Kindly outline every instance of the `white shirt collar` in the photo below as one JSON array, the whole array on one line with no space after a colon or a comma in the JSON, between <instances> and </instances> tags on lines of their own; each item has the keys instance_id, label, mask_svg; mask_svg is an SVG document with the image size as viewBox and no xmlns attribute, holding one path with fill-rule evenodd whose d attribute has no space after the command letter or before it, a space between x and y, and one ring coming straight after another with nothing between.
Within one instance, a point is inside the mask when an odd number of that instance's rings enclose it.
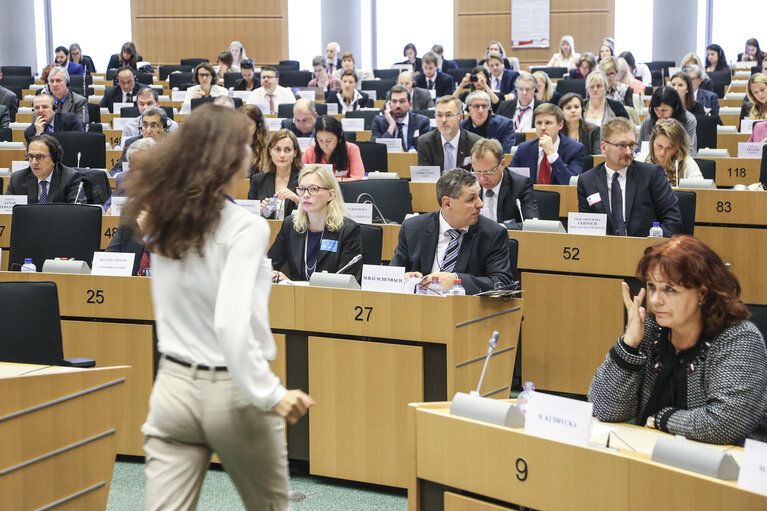
<instances>
[{"instance_id":1,"label":"white shirt collar","mask_svg":"<svg viewBox=\"0 0 767 511\"><path fill-rule=\"evenodd\" d=\"M451 146L457 151L457 149L460 137L460 130L459 128L458 132L454 138L450 140L445 139L445 137L441 134L440 133L443 149L446 142L450 142Z\"/></svg>"},{"instance_id":2,"label":"white shirt collar","mask_svg":"<svg viewBox=\"0 0 767 511\"><path fill-rule=\"evenodd\" d=\"M440 209L439 219L440 237L449 236L448 231L454 229L447 221L444 217L442 212ZM462 234L468 232L469 226L465 226L459 229Z\"/></svg>"}]
</instances>

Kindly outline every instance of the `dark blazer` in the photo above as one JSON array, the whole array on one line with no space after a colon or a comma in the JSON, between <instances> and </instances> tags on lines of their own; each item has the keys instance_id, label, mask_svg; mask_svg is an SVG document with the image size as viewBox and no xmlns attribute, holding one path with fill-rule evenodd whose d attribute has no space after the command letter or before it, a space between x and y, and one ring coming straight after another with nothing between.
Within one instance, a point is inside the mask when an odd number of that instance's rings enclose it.
<instances>
[{"instance_id":1,"label":"dark blazer","mask_svg":"<svg viewBox=\"0 0 767 511\"><path fill-rule=\"evenodd\" d=\"M439 130L434 129L419 138L418 149L418 166L439 166L444 172L444 151ZM470 158L472 146L481 138L479 136L460 128L460 135L457 152L456 167L468 168L470 163L463 164L468 156Z\"/></svg>"},{"instance_id":2,"label":"dark blazer","mask_svg":"<svg viewBox=\"0 0 767 511\"><path fill-rule=\"evenodd\" d=\"M297 137L314 137L314 130L309 133L304 133L299 130L295 125L292 118L288 118L281 121L281 128L290 130Z\"/></svg>"},{"instance_id":3,"label":"dark blazer","mask_svg":"<svg viewBox=\"0 0 767 511\"><path fill-rule=\"evenodd\" d=\"M361 97L357 101L353 102L350 108L351 110L355 111L368 107L369 97L367 93L359 90ZM338 88L327 93L325 97L325 104L334 103L339 105L338 111L341 113L341 106L337 94L341 92Z\"/></svg>"},{"instance_id":4,"label":"dark blazer","mask_svg":"<svg viewBox=\"0 0 767 511\"><path fill-rule=\"evenodd\" d=\"M436 91L436 96L439 97L445 95L449 95L453 93L455 89L455 84L453 78L449 75L438 70L437 69L434 81L434 88ZM415 86L428 90L426 77L423 73L419 73L415 79Z\"/></svg>"},{"instance_id":5,"label":"dark blazer","mask_svg":"<svg viewBox=\"0 0 767 511\"><path fill-rule=\"evenodd\" d=\"M82 180L80 174L71 168L59 164L54 167L48 193L48 203L73 203L78 195L79 187ZM28 204L38 204L38 181L30 167L12 173L5 195L27 195ZM78 203L87 204L87 198L84 190L79 193Z\"/></svg>"},{"instance_id":6,"label":"dark blazer","mask_svg":"<svg viewBox=\"0 0 767 511\"><path fill-rule=\"evenodd\" d=\"M144 250L144 245L135 238L135 233L133 229L122 223L120 223L115 234L106 249L107 252L134 253L134 258L132 275L138 275L141 260Z\"/></svg>"},{"instance_id":7,"label":"dark blazer","mask_svg":"<svg viewBox=\"0 0 767 511\"><path fill-rule=\"evenodd\" d=\"M0 104L0 129L5 128L9 128L11 120L10 115L10 111L8 107Z\"/></svg>"},{"instance_id":8,"label":"dark blazer","mask_svg":"<svg viewBox=\"0 0 767 511\"><path fill-rule=\"evenodd\" d=\"M8 107L11 120L11 122L15 122L16 118L16 114L18 110L19 104L19 100L15 93L8 89L4 87L0 86L0 104L4 105Z\"/></svg>"},{"instance_id":9,"label":"dark blazer","mask_svg":"<svg viewBox=\"0 0 767 511\"><path fill-rule=\"evenodd\" d=\"M412 110L419 111L428 109L434 107L434 101L428 90L417 87L414 86L411 94ZM386 96L387 102L390 98L390 91L387 91ZM385 106L381 110L383 113Z\"/></svg>"},{"instance_id":10,"label":"dark blazer","mask_svg":"<svg viewBox=\"0 0 767 511\"><path fill-rule=\"evenodd\" d=\"M117 68L123 67L122 64L122 58L119 53L111 55L107 68L107 70ZM143 61L143 58L140 54L137 58L137 62Z\"/></svg>"},{"instance_id":11,"label":"dark blazer","mask_svg":"<svg viewBox=\"0 0 767 511\"><path fill-rule=\"evenodd\" d=\"M113 107L114 103L122 103L123 97L123 92L119 85L114 86L106 89L103 97L100 103L100 107L107 107L111 113L120 113L118 112L113 112ZM136 104L137 95L139 90L146 87L138 82L136 82L131 93L132 99L132 103Z\"/></svg>"},{"instance_id":12,"label":"dark blazer","mask_svg":"<svg viewBox=\"0 0 767 511\"><path fill-rule=\"evenodd\" d=\"M83 75L84 73L84 66L80 64L69 61L67 65L67 71L70 76Z\"/></svg>"},{"instance_id":13,"label":"dark blazer","mask_svg":"<svg viewBox=\"0 0 767 511\"><path fill-rule=\"evenodd\" d=\"M508 118L504 116L490 115L486 122L487 126L487 138L497 139L501 144L504 153L511 153L511 147L515 145L516 137L513 127L513 122ZM460 123L461 128L476 134L478 129L474 127L470 117Z\"/></svg>"},{"instance_id":14,"label":"dark blazer","mask_svg":"<svg viewBox=\"0 0 767 511\"><path fill-rule=\"evenodd\" d=\"M585 146L586 154L593 155L597 155L601 154L601 127L592 124L593 128L589 131L583 128L583 124L588 121L583 120L581 129L579 131L579 136L580 142Z\"/></svg>"},{"instance_id":15,"label":"dark blazer","mask_svg":"<svg viewBox=\"0 0 767 511\"><path fill-rule=\"evenodd\" d=\"M635 161L628 167L627 174L625 196L625 219L627 236L646 237L653 223L659 221L666 237L681 232L682 222L677 200L664 171L660 165L650 164ZM579 212L607 213L607 234L614 234L614 228L611 223L610 214L610 199L607 189L605 163L585 172L579 177L577 187ZM601 200L590 206L587 198L598 193Z\"/></svg>"},{"instance_id":16,"label":"dark blazer","mask_svg":"<svg viewBox=\"0 0 767 511\"><path fill-rule=\"evenodd\" d=\"M292 280L306 280L304 265L304 249L307 232L298 233L293 226L293 216L285 219L279 232L267 255L272 261L273 269L280 270L284 264L288 263L288 271L286 275ZM315 271L319 272L325 270L331 273L338 271L351 261L356 255L361 254L361 230L359 224L345 216L343 225L339 231L331 231L326 228L322 236L324 240L337 240L337 250L333 252L325 250L320 250ZM358 282L361 282L362 262L359 261L343 273L354 275Z\"/></svg>"},{"instance_id":17,"label":"dark blazer","mask_svg":"<svg viewBox=\"0 0 767 511\"><path fill-rule=\"evenodd\" d=\"M133 137L127 139L122 141L123 145L121 155L115 165L110 171L110 175L113 177L118 173L123 172L123 165L127 160L127 155L128 149L132 143L133 143L143 137L140 134L139 136Z\"/></svg>"},{"instance_id":18,"label":"dark blazer","mask_svg":"<svg viewBox=\"0 0 767 511\"><path fill-rule=\"evenodd\" d=\"M620 101L612 100L614 99L605 98L606 103L605 108L609 108L613 112L616 117L623 117L627 119L630 119L629 115L624 106ZM589 99L586 99L583 103L582 109L584 113L584 115L588 108Z\"/></svg>"},{"instance_id":19,"label":"dark blazer","mask_svg":"<svg viewBox=\"0 0 767 511\"><path fill-rule=\"evenodd\" d=\"M247 88L246 82L244 78L237 80L234 85L234 90L239 91L243 91L248 90L252 91L260 87L261 85L260 79L254 75L253 80L254 87L250 89Z\"/></svg>"},{"instance_id":20,"label":"dark blazer","mask_svg":"<svg viewBox=\"0 0 767 511\"><path fill-rule=\"evenodd\" d=\"M534 195L534 191L532 183L530 179L518 174L512 172L507 168L503 170L503 176L498 194L496 215L497 221L505 224L508 229L521 230L523 219L516 204L516 200L519 199L522 209L522 213L525 219L539 218L538 206ZM484 201L485 190L482 189L482 196Z\"/></svg>"},{"instance_id":21,"label":"dark blazer","mask_svg":"<svg viewBox=\"0 0 767 511\"><path fill-rule=\"evenodd\" d=\"M454 270L462 281L466 294L471 295L493 289L496 283L510 285L514 278L510 268L510 258L508 248L508 234L506 229L486 217L480 216L476 224L469 227L468 231L463 237ZM390 266L404 266L406 272L420 272L425 275L431 273L438 244L440 210L409 218L403 222L400 229L398 243L393 257Z\"/></svg>"},{"instance_id":22,"label":"dark blazer","mask_svg":"<svg viewBox=\"0 0 767 511\"><path fill-rule=\"evenodd\" d=\"M560 140L558 151L559 157L551 165L551 174L552 184L569 185L570 177L580 175L583 171L585 148L583 144L572 139L560 132L558 136ZM530 178L533 183L537 183L539 140L535 139L520 144L511 162L511 167L528 167L530 171Z\"/></svg>"},{"instance_id":23,"label":"dark blazer","mask_svg":"<svg viewBox=\"0 0 767 511\"><path fill-rule=\"evenodd\" d=\"M252 175L250 179L250 186L247 198L251 200L261 200L272 197L275 193L275 174L271 173L258 173ZM295 193L298 185L298 171L292 171L288 183L288 189ZM285 217L290 216L297 206L293 201L287 200L285 203ZM275 211L270 218L276 218L277 212Z\"/></svg>"},{"instance_id":24,"label":"dark blazer","mask_svg":"<svg viewBox=\"0 0 767 511\"><path fill-rule=\"evenodd\" d=\"M76 114L68 112L58 113L54 114L53 126L54 132L67 131L84 131L79 118ZM24 130L24 134L27 144L32 137L36 135L36 131L34 122Z\"/></svg>"},{"instance_id":25,"label":"dark blazer","mask_svg":"<svg viewBox=\"0 0 767 511\"><path fill-rule=\"evenodd\" d=\"M411 111L408 115L408 121L407 146L403 149L407 150L411 147L417 147L418 138L431 130L429 118ZM372 139L383 138L395 138L388 131L388 123L385 116L378 116L373 119L372 128Z\"/></svg>"},{"instance_id":26,"label":"dark blazer","mask_svg":"<svg viewBox=\"0 0 767 511\"><path fill-rule=\"evenodd\" d=\"M515 88L515 82L519 75L520 74L516 71L508 69L504 69L502 73L500 84L500 90L501 98L507 94L512 92ZM490 82L492 84L492 76Z\"/></svg>"},{"instance_id":27,"label":"dark blazer","mask_svg":"<svg viewBox=\"0 0 767 511\"><path fill-rule=\"evenodd\" d=\"M720 108L719 100L718 96L714 92L700 88L699 87L697 97L697 102L705 107L710 109L709 115L714 116L718 116Z\"/></svg>"},{"instance_id":28,"label":"dark blazer","mask_svg":"<svg viewBox=\"0 0 767 511\"><path fill-rule=\"evenodd\" d=\"M441 65L440 71L447 73L447 71L452 70L458 69L458 65L457 64L454 60L450 60L446 59L443 58L442 63L442 67Z\"/></svg>"},{"instance_id":29,"label":"dark blazer","mask_svg":"<svg viewBox=\"0 0 767 511\"><path fill-rule=\"evenodd\" d=\"M57 107L58 104L55 99L54 108L57 112L67 112L76 113L83 125L87 124L89 119L88 114L88 99L80 95L69 89L63 104ZM47 85L36 93L37 95L43 92L51 94Z\"/></svg>"},{"instance_id":30,"label":"dark blazer","mask_svg":"<svg viewBox=\"0 0 767 511\"><path fill-rule=\"evenodd\" d=\"M513 121L517 106L518 98L515 98L511 100L503 100L498 102L495 107L495 113L498 115L502 115L510 119ZM543 103L539 100L536 97L533 101L533 110Z\"/></svg>"}]
</instances>

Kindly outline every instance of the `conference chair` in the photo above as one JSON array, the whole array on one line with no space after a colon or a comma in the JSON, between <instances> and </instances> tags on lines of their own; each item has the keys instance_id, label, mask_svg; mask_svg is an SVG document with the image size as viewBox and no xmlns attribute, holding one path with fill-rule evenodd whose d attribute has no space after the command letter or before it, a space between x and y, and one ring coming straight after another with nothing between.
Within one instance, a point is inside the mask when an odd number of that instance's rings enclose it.
<instances>
[{"instance_id":1,"label":"conference chair","mask_svg":"<svg viewBox=\"0 0 767 511\"><path fill-rule=\"evenodd\" d=\"M281 86L290 88L295 87L306 87L312 78L312 73L308 71L292 70L280 71L279 79L279 83Z\"/></svg>"},{"instance_id":2,"label":"conference chair","mask_svg":"<svg viewBox=\"0 0 767 511\"><path fill-rule=\"evenodd\" d=\"M535 199L538 205L539 215L539 219L544 220L559 220L560 201L560 197L559 193L555 191L541 190L533 190Z\"/></svg>"},{"instance_id":3,"label":"conference chair","mask_svg":"<svg viewBox=\"0 0 767 511\"><path fill-rule=\"evenodd\" d=\"M423 115L431 119L435 119L436 110L434 109L428 109L426 110L414 110L414 112L418 114Z\"/></svg>"},{"instance_id":4,"label":"conference chair","mask_svg":"<svg viewBox=\"0 0 767 511\"><path fill-rule=\"evenodd\" d=\"M760 182L765 186L767 186L767 145L764 145L762 151L761 165L760 172Z\"/></svg>"},{"instance_id":5,"label":"conference chair","mask_svg":"<svg viewBox=\"0 0 767 511\"><path fill-rule=\"evenodd\" d=\"M594 168L594 162L593 155L587 154L584 155L584 159L583 170L584 172L591 169L592 168Z\"/></svg>"},{"instance_id":6,"label":"conference chair","mask_svg":"<svg viewBox=\"0 0 767 511\"><path fill-rule=\"evenodd\" d=\"M96 204L103 205L111 197L112 191L107 172L100 169L74 168L80 174L83 184L83 192L86 196L88 204Z\"/></svg>"},{"instance_id":7,"label":"conference chair","mask_svg":"<svg viewBox=\"0 0 767 511\"><path fill-rule=\"evenodd\" d=\"M11 142L12 140L12 129L10 128L0 128L0 142Z\"/></svg>"},{"instance_id":8,"label":"conference chair","mask_svg":"<svg viewBox=\"0 0 767 511\"><path fill-rule=\"evenodd\" d=\"M708 72L707 75L711 80L713 86L713 90L721 100L724 97L726 90L731 83L732 79L732 74L728 71L720 71L716 72Z\"/></svg>"},{"instance_id":9,"label":"conference chair","mask_svg":"<svg viewBox=\"0 0 767 511\"><path fill-rule=\"evenodd\" d=\"M199 64L204 62L208 63L210 59L204 58L186 58L184 59L180 59L180 65L184 66L192 66L193 68Z\"/></svg>"},{"instance_id":10,"label":"conference chair","mask_svg":"<svg viewBox=\"0 0 767 511\"><path fill-rule=\"evenodd\" d=\"M216 98L214 97L207 97L203 98L195 98L191 100L191 110L193 110L199 106L205 103L213 103ZM230 97L234 102L234 108L237 109L241 107L243 103L243 99L236 97Z\"/></svg>"},{"instance_id":11,"label":"conference chair","mask_svg":"<svg viewBox=\"0 0 767 511\"><path fill-rule=\"evenodd\" d=\"M453 59L456 63L459 69L469 68L470 69L475 67L479 64L477 58L461 58L459 59Z\"/></svg>"},{"instance_id":12,"label":"conference chair","mask_svg":"<svg viewBox=\"0 0 767 511\"><path fill-rule=\"evenodd\" d=\"M412 204L412 197L409 187L409 182L403 179L391 180L373 180L347 181L339 183L344 200L348 203L374 203L373 218L376 223L402 223L406 215L413 213Z\"/></svg>"},{"instance_id":13,"label":"conference chair","mask_svg":"<svg viewBox=\"0 0 767 511\"><path fill-rule=\"evenodd\" d=\"M568 68L564 67L533 67L530 72L533 73L537 71L541 71L547 74L550 79L557 78L564 78L568 71Z\"/></svg>"},{"instance_id":14,"label":"conference chair","mask_svg":"<svg viewBox=\"0 0 767 511\"><path fill-rule=\"evenodd\" d=\"M180 72L176 73L170 74L168 78L169 82L169 87L172 89L177 88L180 90L185 90L189 87L194 85L193 76L193 72Z\"/></svg>"},{"instance_id":15,"label":"conference chair","mask_svg":"<svg viewBox=\"0 0 767 511\"><path fill-rule=\"evenodd\" d=\"M508 243L509 254L510 262L510 268L514 281L519 279L517 272L518 258L518 253L519 243L517 239L509 238Z\"/></svg>"},{"instance_id":16,"label":"conference chair","mask_svg":"<svg viewBox=\"0 0 767 511\"><path fill-rule=\"evenodd\" d=\"M749 311L753 315L748 319L755 324L761 333L766 344L767 342L767 305L763 304L746 304Z\"/></svg>"},{"instance_id":17,"label":"conference chair","mask_svg":"<svg viewBox=\"0 0 767 511\"><path fill-rule=\"evenodd\" d=\"M21 89L28 89L34 83L35 79L33 76L24 76L8 75L4 75L0 80L0 84L6 88L17 87ZM23 99L21 95L17 93L17 97Z\"/></svg>"},{"instance_id":18,"label":"conference chair","mask_svg":"<svg viewBox=\"0 0 767 511\"><path fill-rule=\"evenodd\" d=\"M103 169L106 168L106 153L105 149L106 139L104 133L82 132L65 132L54 132L53 136L58 139L62 146L64 153L62 160L63 164L70 167L82 167Z\"/></svg>"},{"instance_id":19,"label":"conference chair","mask_svg":"<svg viewBox=\"0 0 767 511\"><path fill-rule=\"evenodd\" d=\"M694 160L698 165L704 178L709 179L715 180L716 176L716 161L714 160L702 158L694 158Z\"/></svg>"},{"instance_id":20,"label":"conference chair","mask_svg":"<svg viewBox=\"0 0 767 511\"><path fill-rule=\"evenodd\" d=\"M382 244L383 230L381 226L365 224L360 224L361 232L362 256L362 264L381 265Z\"/></svg>"},{"instance_id":21,"label":"conference chair","mask_svg":"<svg viewBox=\"0 0 767 511\"><path fill-rule=\"evenodd\" d=\"M356 142L357 132L349 131L344 131L344 136L347 142Z\"/></svg>"},{"instance_id":22,"label":"conference chair","mask_svg":"<svg viewBox=\"0 0 767 511\"><path fill-rule=\"evenodd\" d=\"M382 79L394 80L396 81L400 73L400 69L374 69L373 71L374 77Z\"/></svg>"},{"instance_id":23,"label":"conference chair","mask_svg":"<svg viewBox=\"0 0 767 511\"><path fill-rule=\"evenodd\" d=\"M367 91L371 90L376 92L376 99L382 100L386 99L386 95L396 83L396 79L380 79L376 80L362 80L360 90Z\"/></svg>"},{"instance_id":24,"label":"conference chair","mask_svg":"<svg viewBox=\"0 0 767 511\"><path fill-rule=\"evenodd\" d=\"M567 93L572 92L580 95L584 100L587 96L586 91L585 79L562 79L557 82L555 87L556 91L560 93L561 96L563 96Z\"/></svg>"},{"instance_id":25,"label":"conference chair","mask_svg":"<svg viewBox=\"0 0 767 511\"><path fill-rule=\"evenodd\" d=\"M32 70L30 66L0 66L0 73L7 76L32 76Z\"/></svg>"},{"instance_id":26,"label":"conference chair","mask_svg":"<svg viewBox=\"0 0 767 511\"><path fill-rule=\"evenodd\" d=\"M662 70L664 78L669 76L669 68L677 66L676 65L675 61L659 60L655 61L646 62L646 64L651 71L656 70Z\"/></svg>"},{"instance_id":27,"label":"conference chair","mask_svg":"<svg viewBox=\"0 0 767 511\"><path fill-rule=\"evenodd\" d=\"M385 145L370 141L371 142L353 142L359 147L362 161L366 172L371 172L375 171L384 172L388 172L388 163L387 146Z\"/></svg>"},{"instance_id":28,"label":"conference chair","mask_svg":"<svg viewBox=\"0 0 767 511\"><path fill-rule=\"evenodd\" d=\"M116 79L117 73L119 68L111 68L106 71L105 77L107 81L111 81L116 84Z\"/></svg>"},{"instance_id":29,"label":"conference chair","mask_svg":"<svg viewBox=\"0 0 767 511\"><path fill-rule=\"evenodd\" d=\"M682 230L679 234L694 235L695 216L696 208L696 196L695 192L691 191L673 190L677 198L682 220Z\"/></svg>"},{"instance_id":30,"label":"conference chair","mask_svg":"<svg viewBox=\"0 0 767 511\"><path fill-rule=\"evenodd\" d=\"M697 148L709 148L713 149L717 148L717 119L713 117L705 115L695 115L697 123L696 129L697 143Z\"/></svg>"},{"instance_id":31,"label":"conference chair","mask_svg":"<svg viewBox=\"0 0 767 511\"><path fill-rule=\"evenodd\" d=\"M101 123L92 122L88 122L84 127L85 132L99 133L103 133L103 127Z\"/></svg>"},{"instance_id":32,"label":"conference chair","mask_svg":"<svg viewBox=\"0 0 767 511\"><path fill-rule=\"evenodd\" d=\"M451 69L446 72L446 74L450 75L455 83L460 83L465 75L471 72L474 66L466 68L467 67L463 67L459 64L458 69Z\"/></svg>"},{"instance_id":33,"label":"conference chair","mask_svg":"<svg viewBox=\"0 0 767 511\"><path fill-rule=\"evenodd\" d=\"M226 72L223 77L224 81L224 87L227 89L233 88L235 86L236 82L242 79L242 72Z\"/></svg>"},{"instance_id":34,"label":"conference chair","mask_svg":"<svg viewBox=\"0 0 767 511\"><path fill-rule=\"evenodd\" d=\"M57 287L54 282L1 282L0 287L0 322L3 326L3 334L0 338L0 361L15 363L84 367L95 367L95 361L83 358L64 359L63 352L59 306Z\"/></svg>"},{"instance_id":35,"label":"conference chair","mask_svg":"<svg viewBox=\"0 0 767 511\"><path fill-rule=\"evenodd\" d=\"M101 123L101 114L100 105L97 103L92 103L88 102L87 104L88 110L88 114L89 122L94 123Z\"/></svg>"},{"instance_id":36,"label":"conference chair","mask_svg":"<svg viewBox=\"0 0 767 511\"><path fill-rule=\"evenodd\" d=\"M193 72L193 66L183 65L161 65L158 72L159 74L159 80L162 81L166 80L170 74L177 72Z\"/></svg>"},{"instance_id":37,"label":"conference chair","mask_svg":"<svg viewBox=\"0 0 767 511\"><path fill-rule=\"evenodd\" d=\"M287 69L298 70L300 69L300 62L295 60L281 60L278 64L279 67Z\"/></svg>"},{"instance_id":38,"label":"conference chair","mask_svg":"<svg viewBox=\"0 0 767 511\"><path fill-rule=\"evenodd\" d=\"M11 233L8 268L12 271L19 271L26 258L31 258L40 271L45 260L60 257L65 257L92 263L93 253L100 250L103 208L93 205L71 204L30 204L14 206L11 221Z\"/></svg>"},{"instance_id":39,"label":"conference chair","mask_svg":"<svg viewBox=\"0 0 767 511\"><path fill-rule=\"evenodd\" d=\"M137 73L135 79L137 82L146 85L152 85L153 83L153 75L149 73Z\"/></svg>"},{"instance_id":40,"label":"conference chair","mask_svg":"<svg viewBox=\"0 0 767 511\"><path fill-rule=\"evenodd\" d=\"M90 75L71 75L68 87L78 93L82 95L85 86L91 86L93 83L93 77Z\"/></svg>"},{"instance_id":41,"label":"conference chair","mask_svg":"<svg viewBox=\"0 0 767 511\"><path fill-rule=\"evenodd\" d=\"M134 106L128 107L121 107L120 112L120 118L134 118L139 116L139 112L138 107ZM169 119L173 120L173 107L167 106L158 106L165 111Z\"/></svg>"},{"instance_id":42,"label":"conference chair","mask_svg":"<svg viewBox=\"0 0 767 511\"><path fill-rule=\"evenodd\" d=\"M364 130L372 130L372 123L374 118L381 114L379 110L359 110L357 111L350 111L345 114L345 118L360 118L364 119Z\"/></svg>"}]
</instances>

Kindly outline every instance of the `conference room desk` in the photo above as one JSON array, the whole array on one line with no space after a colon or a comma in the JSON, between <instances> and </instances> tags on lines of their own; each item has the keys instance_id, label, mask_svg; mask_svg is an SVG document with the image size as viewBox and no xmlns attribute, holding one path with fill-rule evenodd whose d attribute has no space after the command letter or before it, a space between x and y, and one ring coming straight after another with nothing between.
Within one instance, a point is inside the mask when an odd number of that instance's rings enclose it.
<instances>
[{"instance_id":1,"label":"conference room desk","mask_svg":"<svg viewBox=\"0 0 767 511\"><path fill-rule=\"evenodd\" d=\"M405 179L411 179L410 166L418 166L418 156L416 152L403 152L401 153L388 153L388 171L398 173L399 177ZM506 154L504 158L509 165L513 156L510 154ZM529 132L526 137L530 137Z\"/></svg>"},{"instance_id":2,"label":"conference room desk","mask_svg":"<svg viewBox=\"0 0 767 511\"><path fill-rule=\"evenodd\" d=\"M271 365L288 387L306 389L318 403L304 420L288 429L288 449L290 458L309 460L311 474L406 488L408 459L406 419L408 402L443 401L458 391L467 392L477 384L492 331L502 332L483 387L493 397L507 397L513 372L523 300L505 300L480 297L436 297L284 285L273 286L270 298L270 321L278 347L278 358ZM0 272L0 281L55 281L58 287L65 357L83 356L95 359L98 365L130 365L134 368L124 404L125 414L117 453L143 455L140 427L146 416L157 356L154 343L155 329L149 278L5 272Z\"/></svg>"},{"instance_id":3,"label":"conference room desk","mask_svg":"<svg viewBox=\"0 0 767 511\"><path fill-rule=\"evenodd\" d=\"M543 510L607 510L611 511L659 509L681 511L695 511L717 509L746 510L767 509L767 496L740 489L734 481L724 481L651 461L651 452L656 439L670 435L659 431L622 424L607 424L619 432L611 437L612 449L595 446L575 446L525 434L523 428L507 428L450 415L448 403L413 404L409 408L408 420L411 461L409 468L408 511L504 511L512 504ZM742 448L715 447L731 453L736 460L742 460ZM591 437L595 444L604 445L607 434Z\"/></svg>"}]
</instances>

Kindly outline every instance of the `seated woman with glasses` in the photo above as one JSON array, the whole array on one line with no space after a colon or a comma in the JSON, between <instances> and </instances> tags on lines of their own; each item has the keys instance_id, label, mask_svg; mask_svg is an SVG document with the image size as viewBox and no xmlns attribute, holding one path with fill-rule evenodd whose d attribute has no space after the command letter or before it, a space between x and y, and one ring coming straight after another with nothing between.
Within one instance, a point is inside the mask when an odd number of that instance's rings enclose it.
<instances>
[{"instance_id":1,"label":"seated woman with glasses","mask_svg":"<svg viewBox=\"0 0 767 511\"><path fill-rule=\"evenodd\" d=\"M645 118L640 127L638 138L638 142L649 141L653 129L658 120L673 118L680 122L684 126L690 141L690 154L694 156L697 152L697 138L696 134L697 122L695 116L687 111L683 102L679 94L675 88L668 86L663 86L655 90L652 95L649 108L650 115Z\"/></svg>"},{"instance_id":2,"label":"seated woman with glasses","mask_svg":"<svg viewBox=\"0 0 767 511\"><path fill-rule=\"evenodd\" d=\"M191 100L197 98L214 97L228 95L227 89L222 86L216 84L218 79L218 75L212 66L206 62L202 62L196 66L193 75L193 80L197 85L188 88L182 108L184 110L188 112L191 107Z\"/></svg>"},{"instance_id":3,"label":"seated woman with glasses","mask_svg":"<svg viewBox=\"0 0 767 511\"><path fill-rule=\"evenodd\" d=\"M248 194L248 199L261 201L262 212L270 198L276 195L279 201L275 209L267 217L281 220L290 215L296 208L300 200L296 192L299 172L304 167L301 158L301 151L296 138L292 132L286 129L281 129L270 137L267 145L263 172L253 174L250 179L250 188Z\"/></svg>"},{"instance_id":4,"label":"seated woman with glasses","mask_svg":"<svg viewBox=\"0 0 767 511\"><path fill-rule=\"evenodd\" d=\"M604 72L600 70L596 70L589 74L586 80L586 85L588 98L583 104L584 119L601 127L607 121L615 117L623 117L629 120L629 116L622 102L611 99L606 96L607 92L608 80Z\"/></svg>"},{"instance_id":5,"label":"seated woman with glasses","mask_svg":"<svg viewBox=\"0 0 767 511\"><path fill-rule=\"evenodd\" d=\"M321 116L315 124L314 144L307 148L302 158L304 164L316 163L332 165L334 176L339 179L359 180L364 177L365 171L361 156L359 147L355 144L346 141L341 122L331 116Z\"/></svg>"},{"instance_id":6,"label":"seated woman with glasses","mask_svg":"<svg viewBox=\"0 0 767 511\"><path fill-rule=\"evenodd\" d=\"M299 174L297 192L299 199L298 210L290 217L286 218L268 254L272 262L273 272L273 281L295 280L304 281L309 280L315 271L326 271L333 273L343 269L353 258L361 253L361 230L358 224L345 216L346 210L338 183L327 167L319 165L307 165ZM361 278L362 262L359 261L345 269L343 273L354 275L359 282ZM287 274L279 270L287 263Z\"/></svg>"},{"instance_id":7,"label":"seated woman with glasses","mask_svg":"<svg viewBox=\"0 0 767 511\"><path fill-rule=\"evenodd\" d=\"M688 154L689 148L689 138L683 126L674 119L664 119L657 122L650 137L650 151L646 158L645 162L662 165L673 188L679 185L677 179L704 179L697 162Z\"/></svg>"},{"instance_id":8,"label":"seated woman with glasses","mask_svg":"<svg viewBox=\"0 0 767 511\"><path fill-rule=\"evenodd\" d=\"M31 137L25 158L29 163L29 167L12 173L5 195L26 195L28 204L65 203L72 203L76 201L83 204L87 203L85 191L80 188L81 177L78 172L62 164L63 150L58 140L51 135L44 134Z\"/></svg>"}]
</instances>

